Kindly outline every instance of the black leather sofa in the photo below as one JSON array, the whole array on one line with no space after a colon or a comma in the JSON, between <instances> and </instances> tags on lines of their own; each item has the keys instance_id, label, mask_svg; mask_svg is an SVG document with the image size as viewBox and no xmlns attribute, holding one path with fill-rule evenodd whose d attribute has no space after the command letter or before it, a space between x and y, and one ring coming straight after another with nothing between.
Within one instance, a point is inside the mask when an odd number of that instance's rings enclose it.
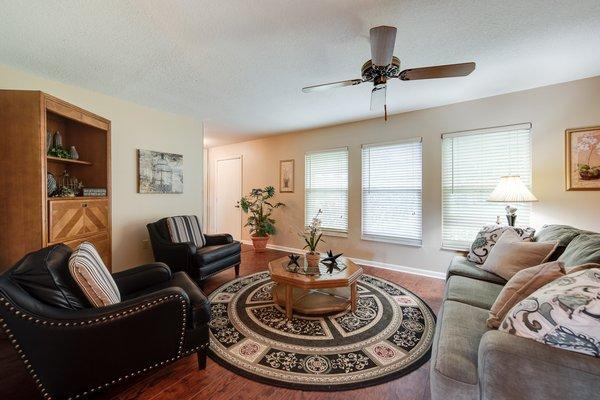
<instances>
[{"instance_id":1,"label":"black leather sofa","mask_svg":"<svg viewBox=\"0 0 600 400\"><path fill-rule=\"evenodd\" d=\"M123 299L120 303L105 307L93 308L68 272L68 261L71 251L66 245L51 246L27 255L14 266L0 276L0 325L25 365L44 398L60 399L86 396L114 384L169 363L194 352L198 354L199 369L205 368L208 343L208 324L210 320L210 303L192 280L184 272L172 273L163 263L154 263L112 274Z\"/></svg>"},{"instance_id":2,"label":"black leather sofa","mask_svg":"<svg viewBox=\"0 0 600 400\"><path fill-rule=\"evenodd\" d=\"M147 225L147 226L155 260L167 264L172 270L187 272L195 281L200 282L217 273L234 266L236 276L238 276L241 259L241 245L239 241L234 241L232 236L228 234L204 234L206 244L202 247L198 247L193 243L189 242L181 243L175 243L171 241L167 224L167 217Z\"/></svg>"}]
</instances>

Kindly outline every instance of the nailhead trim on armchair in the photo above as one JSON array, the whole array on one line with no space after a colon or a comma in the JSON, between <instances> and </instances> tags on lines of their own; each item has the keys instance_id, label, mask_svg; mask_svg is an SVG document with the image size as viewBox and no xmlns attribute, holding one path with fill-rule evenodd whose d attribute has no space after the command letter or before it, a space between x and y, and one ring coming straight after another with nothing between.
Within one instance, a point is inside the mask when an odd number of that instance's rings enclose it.
<instances>
[{"instance_id":1,"label":"nailhead trim on armchair","mask_svg":"<svg viewBox=\"0 0 600 400\"><path fill-rule=\"evenodd\" d=\"M68 399L77 399L113 385L162 365L175 361L180 358L189 354L195 352L208 346L208 343L185 351L183 350L186 322L186 318L187 302L183 296L173 295L169 295L131 308L124 311L117 312L107 316L75 322L68 322L45 319L30 315L17 309L9 302L4 297L0 297L0 305L6 308L13 314L23 319L37 324L67 328L77 326L101 324L110 321L123 318L137 313L148 308L151 308L163 302L177 298L181 301L182 307L182 322L181 335L177 353L174 357L154 363L147 367L125 375L71 397ZM22 359L28 372L34 380L43 397L48 400L53 399L45 388L24 352L20 346L3 318L0 318L0 324L14 348Z\"/></svg>"}]
</instances>

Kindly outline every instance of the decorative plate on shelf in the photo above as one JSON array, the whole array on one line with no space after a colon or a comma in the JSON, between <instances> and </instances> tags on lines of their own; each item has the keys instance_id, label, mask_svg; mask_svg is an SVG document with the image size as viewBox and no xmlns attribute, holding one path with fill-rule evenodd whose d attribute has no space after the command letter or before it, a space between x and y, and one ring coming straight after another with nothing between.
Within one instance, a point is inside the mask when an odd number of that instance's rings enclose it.
<instances>
[{"instance_id":1,"label":"decorative plate on shelf","mask_svg":"<svg viewBox=\"0 0 600 400\"><path fill-rule=\"evenodd\" d=\"M49 198L51 196L56 192L57 188L57 183L55 178L53 174L51 173L47 173L47 194Z\"/></svg>"}]
</instances>

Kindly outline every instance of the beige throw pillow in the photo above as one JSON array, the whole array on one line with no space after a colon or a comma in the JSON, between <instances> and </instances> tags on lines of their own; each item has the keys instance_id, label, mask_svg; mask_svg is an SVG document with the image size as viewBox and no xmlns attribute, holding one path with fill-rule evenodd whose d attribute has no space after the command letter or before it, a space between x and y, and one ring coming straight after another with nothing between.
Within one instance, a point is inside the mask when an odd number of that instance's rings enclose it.
<instances>
[{"instance_id":1,"label":"beige throw pillow","mask_svg":"<svg viewBox=\"0 0 600 400\"><path fill-rule=\"evenodd\" d=\"M71 255L69 261L69 270L71 275L90 302L95 307L101 307L119 303L121 299L119 290L114 280L107 269L95 247L90 242L83 242L78 247Z\"/></svg>"},{"instance_id":2,"label":"beige throw pillow","mask_svg":"<svg viewBox=\"0 0 600 400\"><path fill-rule=\"evenodd\" d=\"M482 267L485 270L500 276L507 280L513 277L518 271L538 265L546 262L557 246L559 242L524 242L520 236L515 231L507 230L502 235L491 250Z\"/></svg>"},{"instance_id":3,"label":"beige throw pillow","mask_svg":"<svg viewBox=\"0 0 600 400\"><path fill-rule=\"evenodd\" d=\"M487 326L493 329L497 329L509 310L515 305L548 283L565 275L565 270L563 264L557 261L553 261L532 267L524 269L518 272L509 280L500 293L491 308L487 322Z\"/></svg>"},{"instance_id":4,"label":"beige throw pillow","mask_svg":"<svg viewBox=\"0 0 600 400\"><path fill-rule=\"evenodd\" d=\"M566 274L570 274L589 269L596 268L600 269L600 264L594 263L588 263L577 266L576 266L569 268L565 268L566 270Z\"/></svg>"}]
</instances>

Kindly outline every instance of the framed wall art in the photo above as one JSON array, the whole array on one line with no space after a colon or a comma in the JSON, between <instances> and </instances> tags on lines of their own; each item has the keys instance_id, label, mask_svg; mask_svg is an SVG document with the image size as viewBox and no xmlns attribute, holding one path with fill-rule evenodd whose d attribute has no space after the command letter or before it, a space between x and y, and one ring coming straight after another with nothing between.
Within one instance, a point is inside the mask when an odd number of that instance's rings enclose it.
<instances>
[{"instance_id":1,"label":"framed wall art","mask_svg":"<svg viewBox=\"0 0 600 400\"><path fill-rule=\"evenodd\" d=\"M600 190L600 126L584 128L570 129L565 131L566 171L566 190Z\"/></svg>"},{"instance_id":2,"label":"framed wall art","mask_svg":"<svg viewBox=\"0 0 600 400\"><path fill-rule=\"evenodd\" d=\"M294 193L294 159L290 160L281 160L280 162L279 189L280 193Z\"/></svg>"},{"instance_id":3,"label":"framed wall art","mask_svg":"<svg viewBox=\"0 0 600 400\"><path fill-rule=\"evenodd\" d=\"M138 193L142 193L146 194L153 193L171 193L178 194L183 193L183 155L138 149Z\"/></svg>"}]
</instances>

